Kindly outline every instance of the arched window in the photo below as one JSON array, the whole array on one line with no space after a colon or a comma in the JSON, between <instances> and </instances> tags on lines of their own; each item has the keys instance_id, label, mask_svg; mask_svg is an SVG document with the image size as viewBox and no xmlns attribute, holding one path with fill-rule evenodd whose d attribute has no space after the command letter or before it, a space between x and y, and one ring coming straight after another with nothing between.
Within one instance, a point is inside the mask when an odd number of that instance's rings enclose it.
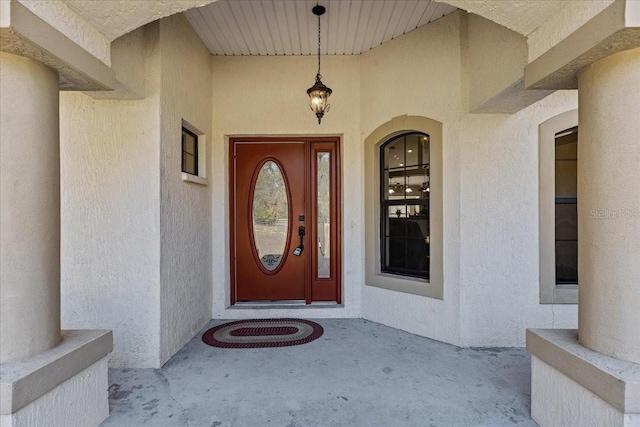
<instances>
[{"instance_id":1,"label":"arched window","mask_svg":"<svg viewBox=\"0 0 640 427\"><path fill-rule=\"evenodd\" d=\"M444 294L443 231L443 162L442 123L425 117L404 115L396 117L376 128L365 140L365 285L434 298L442 299Z\"/></svg>"},{"instance_id":2,"label":"arched window","mask_svg":"<svg viewBox=\"0 0 640 427\"><path fill-rule=\"evenodd\" d=\"M540 302L555 304L577 304L578 283L577 186L578 110L572 110L549 119L539 126L539 215L540 249Z\"/></svg>"},{"instance_id":3,"label":"arched window","mask_svg":"<svg viewBox=\"0 0 640 427\"><path fill-rule=\"evenodd\" d=\"M381 250L381 272L429 279L430 238L429 219L430 170L429 134L413 132L399 135L394 137L380 146L380 175L381 179L380 192L381 238L380 246Z\"/></svg>"}]
</instances>

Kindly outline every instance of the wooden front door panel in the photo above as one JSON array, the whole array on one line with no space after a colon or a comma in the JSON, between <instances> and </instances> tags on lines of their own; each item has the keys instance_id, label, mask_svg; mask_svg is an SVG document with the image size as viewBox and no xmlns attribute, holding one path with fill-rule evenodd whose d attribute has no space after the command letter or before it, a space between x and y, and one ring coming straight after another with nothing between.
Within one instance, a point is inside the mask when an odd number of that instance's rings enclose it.
<instances>
[{"instance_id":1,"label":"wooden front door panel","mask_svg":"<svg viewBox=\"0 0 640 427\"><path fill-rule=\"evenodd\" d=\"M235 149L235 206L236 221L235 226L235 266L237 301L260 300L305 300L306 251L296 257L292 253L299 244L298 227L305 222L298 220L299 215L305 215L305 144L293 142L279 143L237 143ZM260 179L260 172L281 176L276 180ZM256 185L262 193L275 193L261 196L256 194Z\"/></svg>"},{"instance_id":2,"label":"wooden front door panel","mask_svg":"<svg viewBox=\"0 0 640 427\"><path fill-rule=\"evenodd\" d=\"M341 230L339 137L299 138L247 138L231 138L230 222L231 228L231 303L252 301L302 300L308 304L315 301L341 303ZM294 252L301 242L298 230L304 226L303 250L297 257Z\"/></svg>"}]
</instances>

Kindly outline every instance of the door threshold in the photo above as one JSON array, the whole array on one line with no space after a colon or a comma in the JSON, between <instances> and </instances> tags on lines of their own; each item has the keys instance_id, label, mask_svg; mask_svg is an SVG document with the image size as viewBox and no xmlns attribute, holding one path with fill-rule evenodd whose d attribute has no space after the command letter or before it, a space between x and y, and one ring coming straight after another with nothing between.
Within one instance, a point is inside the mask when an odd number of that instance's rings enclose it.
<instances>
[{"instance_id":1,"label":"door threshold","mask_svg":"<svg viewBox=\"0 0 640 427\"><path fill-rule=\"evenodd\" d=\"M306 305L305 300L256 300L254 301L242 301L236 302L234 306L239 306L243 307L250 306L263 306L267 305L272 306L293 306Z\"/></svg>"},{"instance_id":2,"label":"door threshold","mask_svg":"<svg viewBox=\"0 0 640 427\"><path fill-rule=\"evenodd\" d=\"M237 302L229 308L234 309L264 309L301 308L318 308L341 307L343 306L335 302L326 302L322 301L318 302L313 302L308 305L305 300L275 300L271 301L259 300L257 301L245 301Z\"/></svg>"}]
</instances>

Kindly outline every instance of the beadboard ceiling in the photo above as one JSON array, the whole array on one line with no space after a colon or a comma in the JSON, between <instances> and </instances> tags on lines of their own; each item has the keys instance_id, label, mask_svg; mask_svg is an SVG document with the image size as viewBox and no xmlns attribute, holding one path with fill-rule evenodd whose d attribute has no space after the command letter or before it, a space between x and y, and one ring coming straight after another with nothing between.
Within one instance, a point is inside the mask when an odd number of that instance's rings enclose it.
<instances>
[{"instance_id":1,"label":"beadboard ceiling","mask_svg":"<svg viewBox=\"0 0 640 427\"><path fill-rule=\"evenodd\" d=\"M184 14L213 55L317 55L317 18L311 11L317 0L219 0L204 7L188 10ZM324 55L359 54L457 10L454 6L429 0L323 0L318 2L328 10L321 18L321 50Z\"/></svg>"}]
</instances>

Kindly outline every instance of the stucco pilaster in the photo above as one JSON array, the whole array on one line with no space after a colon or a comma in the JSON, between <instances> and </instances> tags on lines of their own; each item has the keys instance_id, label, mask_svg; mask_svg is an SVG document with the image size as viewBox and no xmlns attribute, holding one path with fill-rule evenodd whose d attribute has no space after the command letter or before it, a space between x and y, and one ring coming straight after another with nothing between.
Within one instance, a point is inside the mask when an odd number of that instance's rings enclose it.
<instances>
[{"instance_id":1,"label":"stucco pilaster","mask_svg":"<svg viewBox=\"0 0 640 427\"><path fill-rule=\"evenodd\" d=\"M54 70L36 61L0 51L0 175L1 179L0 254L0 364L34 355L54 347L61 341L60 330L60 174L58 76Z\"/></svg>"},{"instance_id":2,"label":"stucco pilaster","mask_svg":"<svg viewBox=\"0 0 640 427\"><path fill-rule=\"evenodd\" d=\"M640 126L638 115L640 108L640 47L607 57L584 69L579 75L579 152L578 156L579 292L579 341L587 347L607 355L635 363L640 363L640 255L640 145L638 141Z\"/></svg>"}]
</instances>

